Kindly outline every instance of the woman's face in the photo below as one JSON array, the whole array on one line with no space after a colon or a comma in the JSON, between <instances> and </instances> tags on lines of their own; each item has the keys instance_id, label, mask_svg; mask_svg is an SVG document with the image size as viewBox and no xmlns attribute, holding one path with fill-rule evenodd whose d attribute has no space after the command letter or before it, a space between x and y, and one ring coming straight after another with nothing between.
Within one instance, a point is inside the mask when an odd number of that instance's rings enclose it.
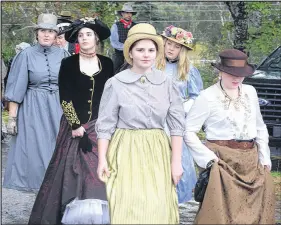
<instances>
[{"instance_id":1,"label":"woman's face","mask_svg":"<svg viewBox=\"0 0 281 225\"><path fill-rule=\"evenodd\" d=\"M182 47L181 45L175 42L168 39L167 39L165 43L164 50L166 58L170 59L168 60L173 60L177 58L178 57Z\"/></svg>"},{"instance_id":2,"label":"woman's face","mask_svg":"<svg viewBox=\"0 0 281 225\"><path fill-rule=\"evenodd\" d=\"M43 46L52 46L55 42L57 34L57 32L53 30L47 29L38 29L37 36L39 44Z\"/></svg>"},{"instance_id":3,"label":"woman's face","mask_svg":"<svg viewBox=\"0 0 281 225\"><path fill-rule=\"evenodd\" d=\"M221 71L220 74L223 86L228 89L235 89L239 87L242 83L244 79L244 77L233 76L233 75L226 73Z\"/></svg>"},{"instance_id":4,"label":"woman's face","mask_svg":"<svg viewBox=\"0 0 281 225\"><path fill-rule=\"evenodd\" d=\"M78 41L81 49L85 51L93 49L95 49L96 45L96 37L94 31L92 29L84 27L85 28L80 29L78 33Z\"/></svg>"},{"instance_id":5,"label":"woman's face","mask_svg":"<svg viewBox=\"0 0 281 225\"><path fill-rule=\"evenodd\" d=\"M140 69L145 70L151 68L152 68L153 65L155 61L157 54L157 50L155 44L152 40L146 39L145 39L137 42L133 47L129 53L130 58L132 58L133 62L133 67L136 67Z\"/></svg>"}]
</instances>

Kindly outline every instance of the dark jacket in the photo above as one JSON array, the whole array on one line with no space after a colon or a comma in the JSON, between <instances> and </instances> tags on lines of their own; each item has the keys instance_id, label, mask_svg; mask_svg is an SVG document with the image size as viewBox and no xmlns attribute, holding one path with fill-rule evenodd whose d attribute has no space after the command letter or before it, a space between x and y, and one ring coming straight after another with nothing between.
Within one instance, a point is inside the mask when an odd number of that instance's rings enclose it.
<instances>
[{"instance_id":1,"label":"dark jacket","mask_svg":"<svg viewBox=\"0 0 281 225\"><path fill-rule=\"evenodd\" d=\"M107 57L101 55L97 55L101 63L101 71L95 74L91 77L82 73L79 67L79 54L76 54L64 59L61 64L59 75L59 87L60 99L62 106L64 114L72 128L73 129L77 129L82 125L92 120L97 119L99 106L105 83L109 78L113 76L113 64L111 59Z\"/></svg>"}]
</instances>

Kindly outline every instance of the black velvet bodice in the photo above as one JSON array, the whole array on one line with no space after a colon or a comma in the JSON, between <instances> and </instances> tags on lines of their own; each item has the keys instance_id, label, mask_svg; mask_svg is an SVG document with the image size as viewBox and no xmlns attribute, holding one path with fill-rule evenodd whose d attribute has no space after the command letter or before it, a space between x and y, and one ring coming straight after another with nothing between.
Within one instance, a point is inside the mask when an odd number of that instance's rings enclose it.
<instances>
[{"instance_id":1,"label":"black velvet bodice","mask_svg":"<svg viewBox=\"0 0 281 225\"><path fill-rule=\"evenodd\" d=\"M101 64L101 71L95 74L91 77L82 73L80 70L79 61L79 54L77 54L66 58L62 61L59 76L59 85L60 99L63 110L66 117L68 121L72 127L72 129L76 129L82 125L92 120L97 119L98 115L99 106L105 83L109 78L113 76L113 64L111 59L107 57L97 54Z\"/></svg>"}]
</instances>

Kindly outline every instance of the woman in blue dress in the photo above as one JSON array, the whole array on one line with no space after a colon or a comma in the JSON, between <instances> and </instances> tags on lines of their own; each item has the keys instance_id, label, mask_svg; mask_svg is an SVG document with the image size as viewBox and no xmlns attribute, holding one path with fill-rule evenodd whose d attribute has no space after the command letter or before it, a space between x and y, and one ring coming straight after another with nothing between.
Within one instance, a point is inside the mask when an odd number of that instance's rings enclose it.
<instances>
[{"instance_id":1,"label":"woman in blue dress","mask_svg":"<svg viewBox=\"0 0 281 225\"><path fill-rule=\"evenodd\" d=\"M38 43L34 46L25 49L16 55L12 63L6 87L5 98L9 103L9 120L7 126L8 133L13 135L11 142L4 178L3 187L19 190L32 191L37 191L40 187L46 170L55 148L57 133L58 135L60 121L62 114L60 103L58 88L58 75L62 58L69 55L66 51L57 47L53 46L58 31L57 22L57 17L52 14L40 14L35 30Z\"/></svg>"},{"instance_id":2,"label":"woman in blue dress","mask_svg":"<svg viewBox=\"0 0 281 225\"><path fill-rule=\"evenodd\" d=\"M178 87L183 103L186 115L191 107L195 99L203 88L203 83L198 69L193 66L190 62L188 58L188 51L193 49L190 46L193 38L191 32L188 32L180 28L171 26L165 28L165 29L161 35L164 39L165 53L165 59L159 61L156 67L161 70L164 70L168 76L171 76L175 81ZM180 181L177 186L178 199L179 203L183 203L192 199L192 190L194 189L197 179L193 159L189 151L183 142L182 159L182 164L184 173Z\"/></svg>"}]
</instances>

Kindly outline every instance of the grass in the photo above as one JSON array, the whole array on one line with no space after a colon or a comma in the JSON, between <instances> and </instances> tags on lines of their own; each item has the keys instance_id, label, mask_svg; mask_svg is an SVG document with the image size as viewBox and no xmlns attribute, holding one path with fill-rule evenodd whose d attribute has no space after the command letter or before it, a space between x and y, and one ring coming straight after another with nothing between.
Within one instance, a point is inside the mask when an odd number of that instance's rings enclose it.
<instances>
[{"instance_id":1,"label":"grass","mask_svg":"<svg viewBox=\"0 0 281 225\"><path fill-rule=\"evenodd\" d=\"M3 112L2 110L2 118L7 125L8 119L8 111L4 110Z\"/></svg>"},{"instance_id":2,"label":"grass","mask_svg":"<svg viewBox=\"0 0 281 225\"><path fill-rule=\"evenodd\" d=\"M281 172L273 171L272 170L271 175L272 175L275 186L275 192L277 200L281 200Z\"/></svg>"}]
</instances>

